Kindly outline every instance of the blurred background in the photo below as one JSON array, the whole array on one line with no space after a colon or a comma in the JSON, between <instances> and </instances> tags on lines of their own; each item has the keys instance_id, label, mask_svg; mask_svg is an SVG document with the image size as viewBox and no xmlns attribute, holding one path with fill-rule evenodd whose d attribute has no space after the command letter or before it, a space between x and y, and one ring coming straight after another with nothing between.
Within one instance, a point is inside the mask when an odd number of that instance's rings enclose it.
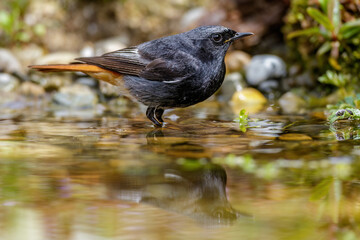
<instances>
[{"instance_id":1,"label":"blurred background","mask_svg":"<svg viewBox=\"0 0 360 240\"><path fill-rule=\"evenodd\" d=\"M44 0L4 0L0 4L0 69L3 73L0 78L2 91L20 91L30 96L42 96L47 93L53 93L74 82L74 76L60 80L55 77L29 73L27 66L33 64L68 63L76 57L97 55L168 35L186 31L201 25L223 25L238 31L254 31L255 36L235 43L226 59L228 75L218 100L228 101L232 98L233 104L242 109L244 104L239 98L245 98L245 105L249 102L260 102L260 106L249 111L256 112L263 108L264 103L274 106L270 111L288 114L303 113L307 110L332 104L342 104L347 97L352 98L346 102L355 108L359 99L356 95L359 78L359 65L360 51L358 47L360 39L359 4L358 0L255 0L169 0L160 2L155 0L94 0L90 1ZM99 92L105 96L115 96L117 91L101 82ZM96 81L83 78L81 84L98 89ZM237 93L246 87L252 87L244 92ZM98 93L97 97L106 99Z\"/></svg>"},{"instance_id":2,"label":"blurred background","mask_svg":"<svg viewBox=\"0 0 360 240\"><path fill-rule=\"evenodd\" d=\"M0 0L0 238L9 240L78 239L277 239L330 239L355 240L360 238L360 163L360 96L359 92L360 64L360 0L80 0ZM235 42L226 55L227 72L222 88L208 100L185 109L168 110L164 116L167 126L158 130L145 118L145 107L120 95L115 86L100 82L81 73L56 73L46 74L29 70L27 66L33 64L70 63L77 57L98 55L161 37L186 31L201 25L225 25L237 31L254 32L254 36Z\"/></svg>"}]
</instances>

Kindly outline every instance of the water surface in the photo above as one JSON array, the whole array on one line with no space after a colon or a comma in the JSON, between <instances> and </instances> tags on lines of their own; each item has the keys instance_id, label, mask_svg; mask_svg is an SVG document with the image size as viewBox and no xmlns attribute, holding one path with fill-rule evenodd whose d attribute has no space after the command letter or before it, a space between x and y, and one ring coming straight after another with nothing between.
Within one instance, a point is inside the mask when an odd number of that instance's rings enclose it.
<instances>
[{"instance_id":1,"label":"water surface","mask_svg":"<svg viewBox=\"0 0 360 240\"><path fill-rule=\"evenodd\" d=\"M165 120L169 123L162 129L155 129L139 109L129 109L120 113L110 110L77 110L46 108L32 105L4 107L0 112L0 239L227 239L355 239L359 236L360 212L359 158L360 152L357 124L329 126L323 116L316 114L301 116L276 116L269 113L251 116L248 129L244 134L234 120L236 116L225 107L213 102L207 102L191 108L176 110L166 113Z\"/></svg>"}]
</instances>

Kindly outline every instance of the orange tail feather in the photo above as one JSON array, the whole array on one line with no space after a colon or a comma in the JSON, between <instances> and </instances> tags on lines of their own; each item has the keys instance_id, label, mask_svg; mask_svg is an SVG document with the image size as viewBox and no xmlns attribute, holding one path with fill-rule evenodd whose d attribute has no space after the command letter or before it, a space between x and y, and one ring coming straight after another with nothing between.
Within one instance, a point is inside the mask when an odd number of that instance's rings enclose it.
<instances>
[{"instance_id":1,"label":"orange tail feather","mask_svg":"<svg viewBox=\"0 0 360 240\"><path fill-rule=\"evenodd\" d=\"M33 65L29 66L29 68L44 72L51 72L70 71L78 71L88 73L94 73L107 71L104 69L94 65L85 64L81 63L75 63L73 64L62 64L42 65Z\"/></svg>"}]
</instances>

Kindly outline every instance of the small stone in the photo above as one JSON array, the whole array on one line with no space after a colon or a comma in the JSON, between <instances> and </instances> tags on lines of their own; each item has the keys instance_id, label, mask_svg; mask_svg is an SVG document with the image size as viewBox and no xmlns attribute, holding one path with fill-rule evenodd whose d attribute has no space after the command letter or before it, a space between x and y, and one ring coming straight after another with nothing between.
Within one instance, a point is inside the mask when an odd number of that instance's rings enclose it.
<instances>
[{"instance_id":1,"label":"small stone","mask_svg":"<svg viewBox=\"0 0 360 240\"><path fill-rule=\"evenodd\" d=\"M55 52L42 57L36 60L34 64L42 65L43 64L68 64L68 63L76 61L77 60L73 60L79 56L79 55L75 53L71 52Z\"/></svg>"},{"instance_id":2,"label":"small stone","mask_svg":"<svg viewBox=\"0 0 360 240\"><path fill-rule=\"evenodd\" d=\"M278 101L282 111L285 114L302 114L305 112L306 104L305 100L302 98L291 92L288 92L286 93L280 97L279 101Z\"/></svg>"},{"instance_id":3,"label":"small stone","mask_svg":"<svg viewBox=\"0 0 360 240\"><path fill-rule=\"evenodd\" d=\"M60 88L59 92L55 93L53 97L54 102L58 103L57 104L69 107L76 108L91 108L95 107L98 101L96 94L87 86L78 84L72 84L74 85L67 86Z\"/></svg>"},{"instance_id":4,"label":"small stone","mask_svg":"<svg viewBox=\"0 0 360 240\"><path fill-rule=\"evenodd\" d=\"M44 88L37 84L30 82L23 82L25 83L21 84L20 89L19 89L21 94L27 96L39 97L44 95L45 93L45 92Z\"/></svg>"},{"instance_id":5,"label":"small stone","mask_svg":"<svg viewBox=\"0 0 360 240\"><path fill-rule=\"evenodd\" d=\"M226 67L228 72L239 72L245 69L245 67L249 64L251 60L251 56L248 54L242 51L232 51L226 55L225 60Z\"/></svg>"},{"instance_id":6,"label":"small stone","mask_svg":"<svg viewBox=\"0 0 360 240\"><path fill-rule=\"evenodd\" d=\"M255 113L261 110L267 102L267 100L261 92L253 88L245 88L241 90L236 92L235 92L232 98L232 105L233 111L237 114L242 110L240 109L245 109L250 113Z\"/></svg>"},{"instance_id":7,"label":"small stone","mask_svg":"<svg viewBox=\"0 0 360 240\"><path fill-rule=\"evenodd\" d=\"M7 73L0 73L0 92L13 92L18 88L19 84L19 83L18 79L11 75Z\"/></svg>"},{"instance_id":8,"label":"small stone","mask_svg":"<svg viewBox=\"0 0 360 240\"><path fill-rule=\"evenodd\" d=\"M0 48L0 71L4 72L13 73L23 73L23 70L21 65L19 61L15 56L13 53L6 49Z\"/></svg>"},{"instance_id":9,"label":"small stone","mask_svg":"<svg viewBox=\"0 0 360 240\"><path fill-rule=\"evenodd\" d=\"M279 136L279 140L288 141L310 141L313 139L309 136L304 134L292 133L286 133L288 134L283 134Z\"/></svg>"},{"instance_id":10,"label":"small stone","mask_svg":"<svg viewBox=\"0 0 360 240\"><path fill-rule=\"evenodd\" d=\"M246 78L247 82L251 85L256 86L265 81L271 79L281 78L286 76L286 65L284 61L280 57L273 55L257 55L252 58L249 64L246 68Z\"/></svg>"}]
</instances>

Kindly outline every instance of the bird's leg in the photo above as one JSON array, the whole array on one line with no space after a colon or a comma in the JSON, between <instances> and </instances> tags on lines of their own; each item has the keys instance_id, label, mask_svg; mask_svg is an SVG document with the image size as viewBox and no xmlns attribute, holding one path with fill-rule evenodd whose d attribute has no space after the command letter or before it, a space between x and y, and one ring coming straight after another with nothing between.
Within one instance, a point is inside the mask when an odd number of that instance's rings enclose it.
<instances>
[{"instance_id":1,"label":"bird's leg","mask_svg":"<svg viewBox=\"0 0 360 240\"><path fill-rule=\"evenodd\" d=\"M152 107L148 107L146 111L146 115L148 119L152 121L155 125L155 126L160 127L162 127L162 123L160 122L159 121L155 116L155 112L156 108Z\"/></svg>"},{"instance_id":2,"label":"bird's leg","mask_svg":"<svg viewBox=\"0 0 360 240\"><path fill-rule=\"evenodd\" d=\"M157 120L161 123L162 123L164 122L162 118L163 112L164 114L164 109L158 108L156 108L155 111L155 116Z\"/></svg>"}]
</instances>

